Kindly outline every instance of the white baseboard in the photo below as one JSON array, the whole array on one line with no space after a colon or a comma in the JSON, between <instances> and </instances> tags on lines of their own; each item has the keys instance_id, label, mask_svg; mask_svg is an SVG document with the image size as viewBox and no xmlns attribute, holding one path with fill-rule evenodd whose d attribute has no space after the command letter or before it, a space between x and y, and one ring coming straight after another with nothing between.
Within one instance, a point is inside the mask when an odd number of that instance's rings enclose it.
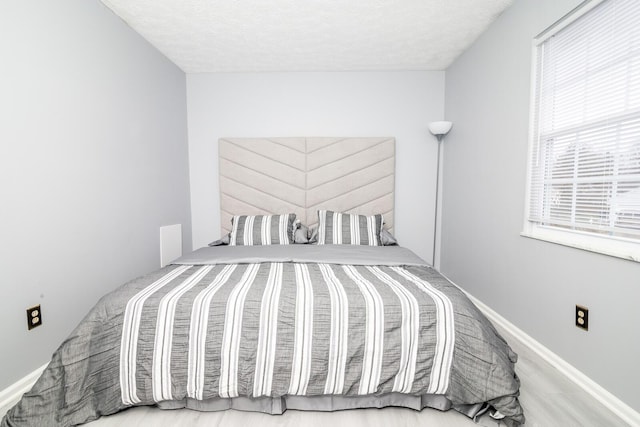
<instances>
[{"instance_id":1,"label":"white baseboard","mask_svg":"<svg viewBox=\"0 0 640 427\"><path fill-rule=\"evenodd\" d=\"M18 402L24 393L30 390L33 385L42 373L48 364L45 364L27 375L10 386L0 392L0 418L14 405Z\"/></svg>"},{"instance_id":2,"label":"white baseboard","mask_svg":"<svg viewBox=\"0 0 640 427\"><path fill-rule=\"evenodd\" d=\"M556 354L508 321L485 304L463 290L476 306L494 323L503 328L544 360L548 362L566 377L595 398L623 420L633 426L640 426L640 414L632 408L577 369Z\"/></svg>"}]
</instances>

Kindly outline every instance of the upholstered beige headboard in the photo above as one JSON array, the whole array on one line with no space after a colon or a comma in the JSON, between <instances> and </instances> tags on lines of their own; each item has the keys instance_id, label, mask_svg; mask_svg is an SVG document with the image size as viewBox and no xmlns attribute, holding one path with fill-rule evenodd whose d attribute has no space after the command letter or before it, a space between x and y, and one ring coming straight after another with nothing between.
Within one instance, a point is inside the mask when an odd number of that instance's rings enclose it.
<instances>
[{"instance_id":1,"label":"upholstered beige headboard","mask_svg":"<svg viewBox=\"0 0 640 427\"><path fill-rule=\"evenodd\" d=\"M393 231L394 219L395 138L301 138L224 138L219 140L219 176L222 235L230 232L232 215L294 212L303 223L311 226L317 223L317 210L322 209L363 214L383 213L385 221L385 227Z\"/></svg>"}]
</instances>

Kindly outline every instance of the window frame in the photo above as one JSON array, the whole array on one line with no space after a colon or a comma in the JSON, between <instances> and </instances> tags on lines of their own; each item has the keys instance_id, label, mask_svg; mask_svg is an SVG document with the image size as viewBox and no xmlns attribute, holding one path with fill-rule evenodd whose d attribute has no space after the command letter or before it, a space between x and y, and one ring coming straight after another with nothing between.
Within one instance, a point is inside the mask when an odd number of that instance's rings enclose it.
<instances>
[{"instance_id":1,"label":"window frame","mask_svg":"<svg viewBox=\"0 0 640 427\"><path fill-rule=\"evenodd\" d=\"M535 37L532 43L530 95L526 186L524 220L523 230L519 235L526 237L625 259L640 263L640 243L637 239L602 235L596 233L567 229L549 225L540 224L529 220L533 179L533 171L531 165L531 160L537 145L535 139L537 132L534 128L536 124L536 110L538 106L537 89L540 77L539 62L539 46L554 35L571 24L606 0L588 0L583 2Z\"/></svg>"}]
</instances>

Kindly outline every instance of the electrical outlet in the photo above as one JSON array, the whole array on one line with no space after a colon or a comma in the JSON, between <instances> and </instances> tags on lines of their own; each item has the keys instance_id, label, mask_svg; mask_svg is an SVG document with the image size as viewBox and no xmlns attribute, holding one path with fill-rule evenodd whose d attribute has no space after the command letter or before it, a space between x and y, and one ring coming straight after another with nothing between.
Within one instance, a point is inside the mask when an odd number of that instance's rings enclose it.
<instances>
[{"instance_id":1,"label":"electrical outlet","mask_svg":"<svg viewBox=\"0 0 640 427\"><path fill-rule=\"evenodd\" d=\"M589 309L583 306L576 305L575 318L575 325L579 328L584 329L582 330L588 331L589 315Z\"/></svg>"},{"instance_id":2,"label":"electrical outlet","mask_svg":"<svg viewBox=\"0 0 640 427\"><path fill-rule=\"evenodd\" d=\"M36 305L26 310L27 314L27 318L28 330L30 330L42 324L42 314L40 305Z\"/></svg>"}]
</instances>

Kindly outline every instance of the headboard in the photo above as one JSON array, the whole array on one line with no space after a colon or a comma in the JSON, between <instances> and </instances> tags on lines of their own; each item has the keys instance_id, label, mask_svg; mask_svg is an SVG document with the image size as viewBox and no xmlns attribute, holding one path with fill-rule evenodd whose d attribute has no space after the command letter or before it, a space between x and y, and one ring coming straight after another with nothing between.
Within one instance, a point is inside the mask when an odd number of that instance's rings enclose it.
<instances>
[{"instance_id":1,"label":"headboard","mask_svg":"<svg viewBox=\"0 0 640 427\"><path fill-rule=\"evenodd\" d=\"M223 138L219 140L219 177L222 236L231 230L231 216L241 214L257 214L294 212L302 223L311 226L317 223L317 210L322 209L371 215L377 213L383 213L386 228L393 232L394 211L395 138L344 138L300 137L296 138Z\"/></svg>"}]
</instances>

